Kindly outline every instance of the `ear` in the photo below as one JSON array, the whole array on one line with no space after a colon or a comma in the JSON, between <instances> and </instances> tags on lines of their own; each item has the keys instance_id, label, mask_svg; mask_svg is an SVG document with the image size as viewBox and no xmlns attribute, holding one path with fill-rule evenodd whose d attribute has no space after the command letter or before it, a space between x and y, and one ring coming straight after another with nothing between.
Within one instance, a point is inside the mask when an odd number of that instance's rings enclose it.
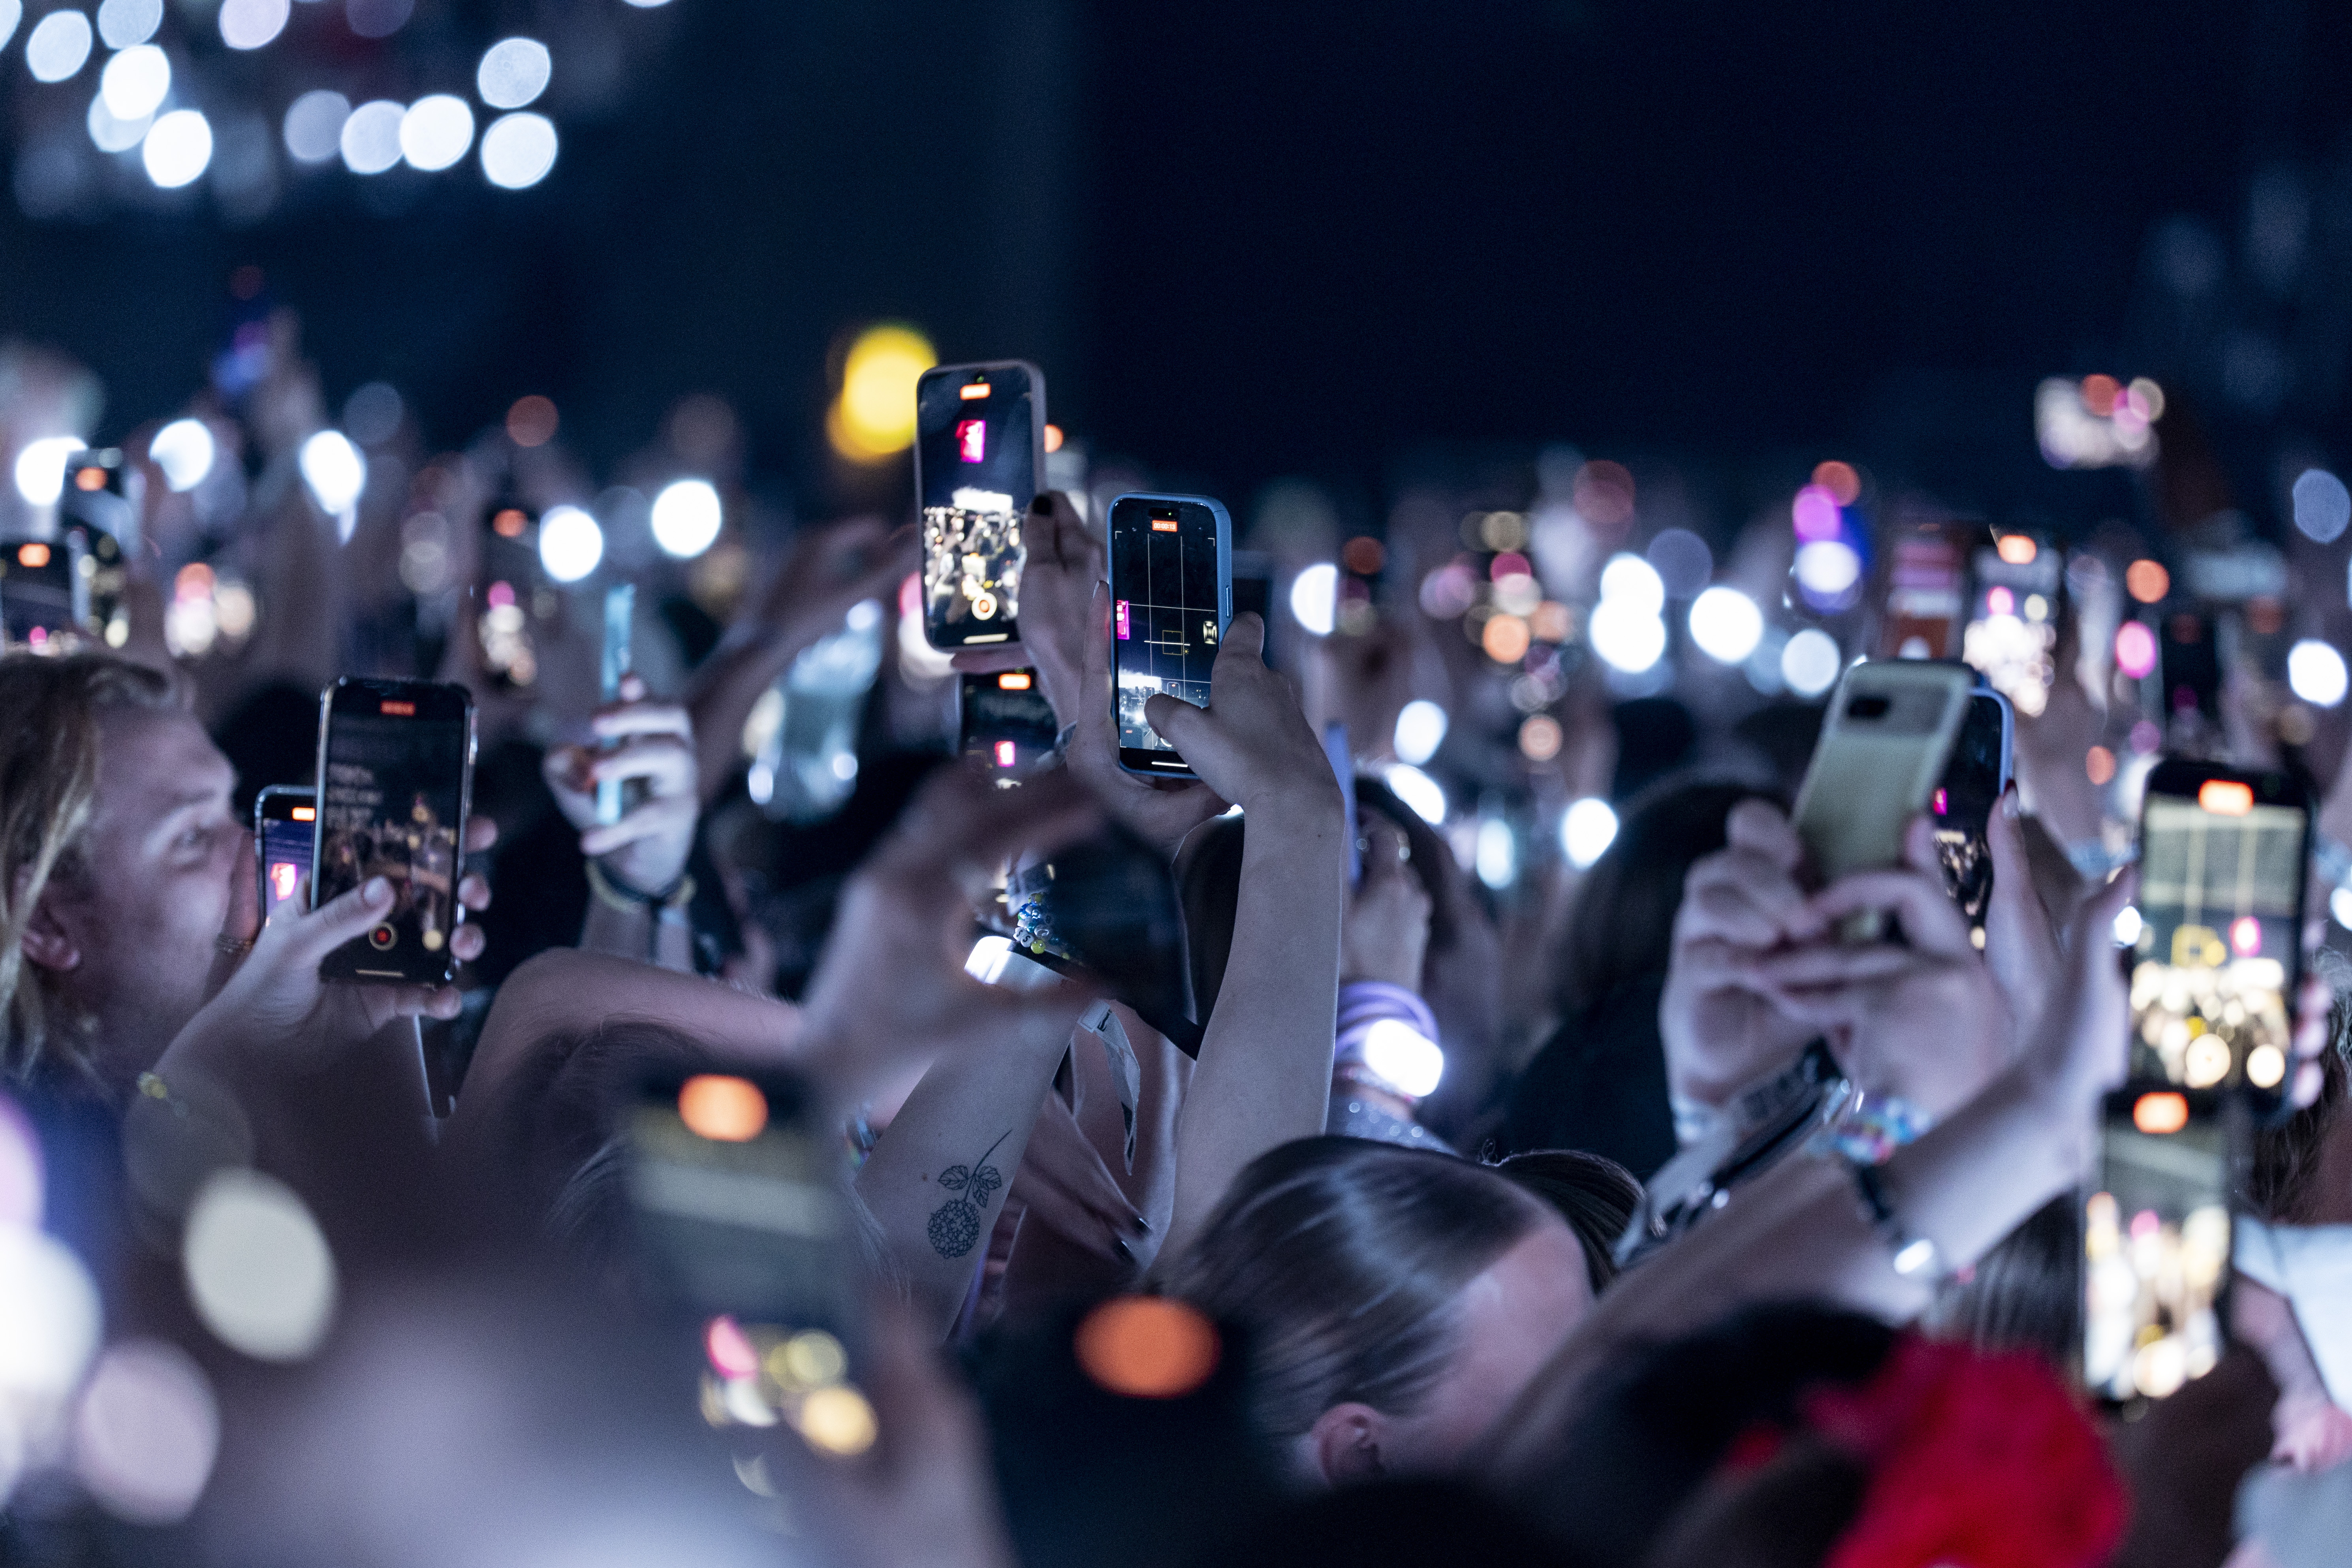
<instances>
[{"instance_id":1,"label":"ear","mask_svg":"<svg viewBox=\"0 0 2352 1568\"><path fill-rule=\"evenodd\" d=\"M45 900L36 904L19 942L24 959L39 968L61 973L78 969L81 956L78 943Z\"/></svg>"},{"instance_id":2,"label":"ear","mask_svg":"<svg viewBox=\"0 0 2352 1568\"><path fill-rule=\"evenodd\" d=\"M1388 1473L1382 1457L1382 1445L1389 1436L1390 1419L1381 1413L1361 1403L1344 1403L1323 1412L1307 1436L1314 1467L1332 1487L1379 1479Z\"/></svg>"}]
</instances>

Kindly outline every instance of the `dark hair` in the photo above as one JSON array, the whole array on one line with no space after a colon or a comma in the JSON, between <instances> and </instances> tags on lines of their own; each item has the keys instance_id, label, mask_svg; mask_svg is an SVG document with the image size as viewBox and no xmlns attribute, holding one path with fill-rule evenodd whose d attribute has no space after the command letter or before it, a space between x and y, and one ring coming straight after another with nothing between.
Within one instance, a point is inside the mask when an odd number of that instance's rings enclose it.
<instances>
[{"instance_id":1,"label":"dark hair","mask_svg":"<svg viewBox=\"0 0 2352 1568\"><path fill-rule=\"evenodd\" d=\"M2082 1336L2083 1241L2077 1197L2072 1192L2046 1204L1976 1261L1965 1281L1947 1282L1923 1318L1921 1327L1936 1338L1965 1341L1980 1352L2023 1350L2036 1352L2062 1373L2077 1376Z\"/></svg>"},{"instance_id":2,"label":"dark hair","mask_svg":"<svg viewBox=\"0 0 2352 1568\"><path fill-rule=\"evenodd\" d=\"M2296 1112L2280 1127L2257 1133L2249 1176L2248 1205L2256 1215L2272 1223L2310 1223L2315 1215L2315 1184L2326 1142L2347 1100L2347 1056L2352 1053L2352 1005L2343 992L2341 975L2329 975L2338 988L2328 1011L2328 1047L2319 1056L2324 1082L2317 1100Z\"/></svg>"},{"instance_id":3,"label":"dark hair","mask_svg":"<svg viewBox=\"0 0 2352 1568\"><path fill-rule=\"evenodd\" d=\"M1543 1221L1545 1211L1535 1198L1494 1171L1446 1154L1344 1138L1318 1137L1286 1143L1253 1161L1238 1176L1197 1240L1164 1277L1167 1291L1243 1330L1249 1348L1251 1403L1261 1430L1275 1439L1300 1436L1334 1405L1356 1401L1390 1414L1410 1414L1425 1397L1458 1348L1456 1303L1465 1288Z\"/></svg>"},{"instance_id":4,"label":"dark hair","mask_svg":"<svg viewBox=\"0 0 2352 1568\"><path fill-rule=\"evenodd\" d=\"M1622 1165L1603 1156L1574 1150L1556 1149L1515 1153L1493 1168L1558 1211L1575 1233L1586 1258L1590 1280L1595 1295L1606 1289L1618 1274L1613 1249L1641 1201L1643 1186Z\"/></svg>"}]
</instances>

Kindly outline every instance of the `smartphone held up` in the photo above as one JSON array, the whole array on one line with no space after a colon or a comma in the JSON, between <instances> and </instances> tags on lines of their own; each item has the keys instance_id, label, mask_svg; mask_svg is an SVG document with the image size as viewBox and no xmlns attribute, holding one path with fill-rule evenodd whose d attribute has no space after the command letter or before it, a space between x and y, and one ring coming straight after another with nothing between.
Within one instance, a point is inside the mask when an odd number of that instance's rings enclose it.
<instances>
[{"instance_id":1,"label":"smartphone held up","mask_svg":"<svg viewBox=\"0 0 2352 1568\"><path fill-rule=\"evenodd\" d=\"M345 677L330 686L322 699L317 771L320 783L316 808L312 908L319 907L373 877L384 877L394 891L394 905L366 934L327 955L320 971L327 978L446 985L456 975L452 936L465 913L457 894L475 757L475 709L470 696L461 685Z\"/></svg>"},{"instance_id":2,"label":"smartphone held up","mask_svg":"<svg viewBox=\"0 0 2352 1568\"><path fill-rule=\"evenodd\" d=\"M1116 498L1109 510L1108 561L1112 612L1110 663L1121 767L1147 776L1186 778L1195 776L1174 748L1150 726L1144 712L1150 696L1167 695L1200 707L1209 704L1213 667L1234 609L1232 519L1222 502L1198 496L1129 494Z\"/></svg>"},{"instance_id":3,"label":"smartphone held up","mask_svg":"<svg viewBox=\"0 0 2352 1568\"><path fill-rule=\"evenodd\" d=\"M1044 468L1045 386L1042 373L1023 362L936 367L919 378L915 467L923 544L924 631L931 647L947 650L1017 641L1021 580L1027 554L1023 531Z\"/></svg>"}]
</instances>

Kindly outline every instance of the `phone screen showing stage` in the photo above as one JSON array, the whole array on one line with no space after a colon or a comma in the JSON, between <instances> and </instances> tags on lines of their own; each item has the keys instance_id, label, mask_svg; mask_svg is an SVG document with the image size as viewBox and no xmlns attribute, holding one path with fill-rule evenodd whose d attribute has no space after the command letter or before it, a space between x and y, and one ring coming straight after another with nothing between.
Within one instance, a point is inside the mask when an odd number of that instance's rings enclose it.
<instances>
[{"instance_id":1,"label":"phone screen showing stage","mask_svg":"<svg viewBox=\"0 0 2352 1568\"><path fill-rule=\"evenodd\" d=\"M458 845L469 764L469 711L449 688L352 684L338 687L328 721L322 769L314 908L379 875L390 879L396 900L379 924L331 956L322 972L353 978L438 981L454 970L448 945L458 917L455 891L459 870Z\"/></svg>"},{"instance_id":2,"label":"phone screen showing stage","mask_svg":"<svg viewBox=\"0 0 2352 1568\"><path fill-rule=\"evenodd\" d=\"M1129 499L1115 507L1110 524L1113 660L1119 745L1123 752L1159 753L1160 759L1175 761L1175 751L1145 719L1145 705L1154 694L1166 694L1202 708L1207 706L1220 634L1216 522L1213 511L1197 503Z\"/></svg>"},{"instance_id":3,"label":"phone screen showing stage","mask_svg":"<svg viewBox=\"0 0 2352 1568\"><path fill-rule=\"evenodd\" d=\"M1037 411L1031 376L1019 366L997 365L930 372L919 384L918 469L924 546L925 631L932 646L950 648L1016 640L1021 583L1025 559L1024 521L1036 492Z\"/></svg>"},{"instance_id":4,"label":"phone screen showing stage","mask_svg":"<svg viewBox=\"0 0 2352 1568\"><path fill-rule=\"evenodd\" d=\"M2134 1074L2194 1088L2241 1088L2275 1107L2290 1061L2292 998L2300 955L2299 910L2304 879L2305 814L2302 807L2258 802L2250 784L2210 778L2191 795L2149 792L2144 807L2138 912L2141 923L2129 961Z\"/></svg>"},{"instance_id":5,"label":"phone screen showing stage","mask_svg":"<svg viewBox=\"0 0 2352 1568\"><path fill-rule=\"evenodd\" d=\"M317 831L317 810L306 800L295 805L283 796L266 799L261 817L259 846L265 919L272 918L296 900L303 879L310 875Z\"/></svg>"},{"instance_id":6,"label":"phone screen showing stage","mask_svg":"<svg viewBox=\"0 0 2352 1568\"><path fill-rule=\"evenodd\" d=\"M2209 1097L2160 1089L2124 1091L2106 1097L2098 1180L2084 1202L2085 1385L2100 1398L2123 1405L2168 1395L2216 1365L2223 1345L2222 1300L2231 1259L2231 1228L2227 1195L2228 1134Z\"/></svg>"}]
</instances>

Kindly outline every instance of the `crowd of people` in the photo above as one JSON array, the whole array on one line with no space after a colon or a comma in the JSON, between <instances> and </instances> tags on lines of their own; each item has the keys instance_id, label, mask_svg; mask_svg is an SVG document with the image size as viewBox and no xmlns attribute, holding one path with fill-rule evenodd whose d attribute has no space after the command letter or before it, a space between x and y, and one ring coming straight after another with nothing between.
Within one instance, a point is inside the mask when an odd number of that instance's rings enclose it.
<instances>
[{"instance_id":1,"label":"crowd of people","mask_svg":"<svg viewBox=\"0 0 2352 1568\"><path fill-rule=\"evenodd\" d=\"M1026 519L1018 646L947 657L921 649L914 531L882 516L793 525L742 495L740 437L716 399L690 399L619 481L695 468L729 498L720 546L688 565L611 544L605 573L642 577L635 671L600 701L593 606L528 569L488 600L497 510L587 503L586 468L528 420L434 457L394 396L340 515L299 468L327 404L282 319L244 387L192 407L219 454L200 483L164 471L151 426L119 442L145 480L117 636L0 652L0 1552L27 1563L1381 1563L2027 1568L2331 1562L2352 1495L2340 1227L2352 1222L2347 1007L2319 960L2295 1000L2291 1118L2254 1139L2233 1200L2273 1250L2232 1291L2234 1345L2206 1375L2119 1415L2084 1387L2081 1204L2102 1096L2124 1079L2129 1032L2116 938L2136 879L2084 813L2084 746L2113 692L2059 661L2046 707L2017 718L2017 775L1985 825L1993 878L1979 926L1953 900L1926 819L1896 864L1821 879L1790 816L1820 704L1784 697L1735 734L1553 657L1555 746L1504 748L1537 801L1614 793L1615 837L1595 858L1530 855L1505 894L1465 837L1391 788L1398 715L1466 657L1499 683L1519 667L1470 643L1436 652L1412 582L1371 590L1332 626L1244 610L1221 638L1204 708L1155 696L1145 715L1198 777L1146 780L1118 765L1099 482L1042 492ZM472 691L480 731L449 986L322 980L320 964L392 909L386 880L266 910L250 823L257 789L313 783L319 688L338 675L456 680ZM768 811L746 781L798 659L881 611L886 671L860 712L837 808ZM1054 952L1006 889L1087 851L1130 869L1139 952ZM1031 670L1060 731L1052 757L1010 787L941 728L953 674ZM1817 1117L1668 1215L1693 1152L1797 1080L1837 1084ZM5 446L55 426L84 384L60 360L11 350ZM2323 847L2352 813L2352 768L2319 809ZM2249 728L2217 729L2175 731L2218 757ZM2332 882L2313 871L2313 944Z\"/></svg>"}]
</instances>

